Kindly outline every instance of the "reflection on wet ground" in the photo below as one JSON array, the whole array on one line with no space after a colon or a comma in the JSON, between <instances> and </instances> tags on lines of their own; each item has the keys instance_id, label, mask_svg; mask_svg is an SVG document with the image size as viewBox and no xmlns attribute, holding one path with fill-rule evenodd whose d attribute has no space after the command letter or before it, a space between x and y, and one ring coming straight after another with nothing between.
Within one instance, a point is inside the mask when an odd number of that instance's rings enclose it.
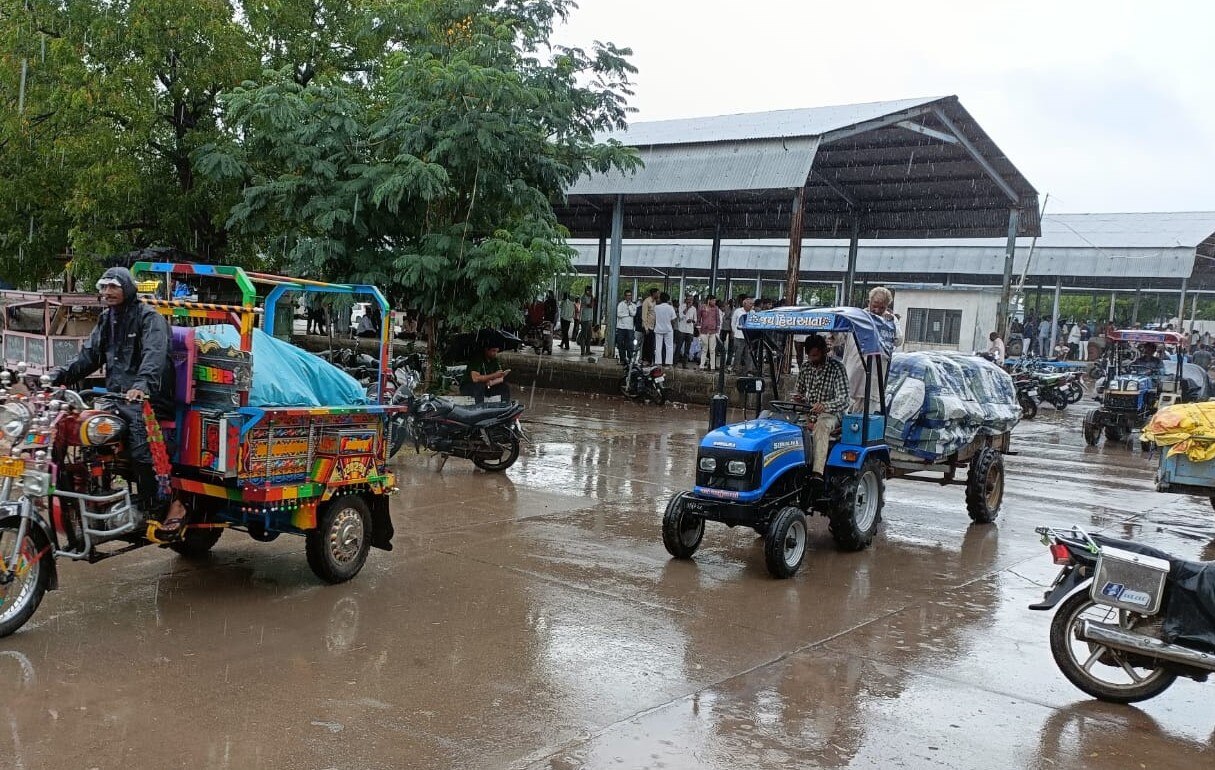
<instances>
[{"instance_id":1,"label":"reflection on wet ground","mask_svg":"<svg viewBox=\"0 0 1215 770\"><path fill-rule=\"evenodd\" d=\"M894 480L888 487L884 529L868 552L837 553L821 519L813 522L808 562L792 581L769 579L755 533L711 525L694 562L672 562L661 545L658 522L668 496L689 483L705 410L649 407L620 401L538 392L526 417L535 442L506 476L476 472L469 463L406 455L397 464L402 493L394 502L396 551L374 553L364 573L346 586L319 586L304 563L302 541L285 537L267 545L229 534L207 562L191 564L150 549L94 566L64 564L60 584L25 631L0 643L0 767L421 768L1063 767L1160 768L1210 765L1215 716L1211 693L1189 680L1135 709L1090 701L1057 673L1046 644L1049 616L1026 611L1056 572L1032 527L1073 523L1152 543L1188 558L1214 558L1215 516L1207 499L1154 493L1149 465L1136 446L1083 447L1078 408L1060 414L1048 409L1016 431L1003 514L996 526L969 526L961 488Z\"/></svg>"}]
</instances>

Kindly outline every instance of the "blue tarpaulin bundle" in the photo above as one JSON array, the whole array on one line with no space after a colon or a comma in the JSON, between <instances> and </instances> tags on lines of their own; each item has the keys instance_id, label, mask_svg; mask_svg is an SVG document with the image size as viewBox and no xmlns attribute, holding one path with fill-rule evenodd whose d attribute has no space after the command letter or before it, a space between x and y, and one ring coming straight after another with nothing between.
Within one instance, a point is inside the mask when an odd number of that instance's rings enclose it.
<instances>
[{"instance_id":1,"label":"blue tarpaulin bundle","mask_svg":"<svg viewBox=\"0 0 1215 770\"><path fill-rule=\"evenodd\" d=\"M937 459L955 453L980 435L998 435L1012 429L1020 419L1021 411L1011 377L998 366L978 356L941 352L897 353L891 361L886 394L888 410L886 440L892 447L926 459Z\"/></svg>"},{"instance_id":2,"label":"blue tarpaulin bundle","mask_svg":"<svg viewBox=\"0 0 1215 770\"><path fill-rule=\"evenodd\" d=\"M364 389L357 380L321 358L267 334L258 328L253 330L253 382L248 405L260 407L309 406L350 406L368 404ZM197 326L194 337L199 341L212 340L226 346L240 348L240 334L232 325Z\"/></svg>"}]
</instances>

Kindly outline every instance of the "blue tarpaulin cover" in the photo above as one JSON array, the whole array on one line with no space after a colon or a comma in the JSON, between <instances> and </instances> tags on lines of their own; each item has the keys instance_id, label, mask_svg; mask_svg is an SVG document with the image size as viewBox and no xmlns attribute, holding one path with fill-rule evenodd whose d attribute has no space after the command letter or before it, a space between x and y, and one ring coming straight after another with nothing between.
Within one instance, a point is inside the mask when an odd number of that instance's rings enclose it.
<instances>
[{"instance_id":1,"label":"blue tarpaulin cover","mask_svg":"<svg viewBox=\"0 0 1215 770\"><path fill-rule=\"evenodd\" d=\"M249 397L249 405L259 407L312 406L353 406L368 404L364 389L357 380L321 358L267 334L256 327L253 331L253 382ZM195 327L195 340L212 340L226 346L240 348L240 333L231 325L221 324Z\"/></svg>"},{"instance_id":2,"label":"blue tarpaulin cover","mask_svg":"<svg viewBox=\"0 0 1215 770\"><path fill-rule=\"evenodd\" d=\"M1020 419L1021 411L1011 377L998 366L978 356L941 352L896 353L891 361L886 394L888 409L886 440L893 447L926 459L938 459L957 452L980 435L999 435L1012 429Z\"/></svg>"}]
</instances>

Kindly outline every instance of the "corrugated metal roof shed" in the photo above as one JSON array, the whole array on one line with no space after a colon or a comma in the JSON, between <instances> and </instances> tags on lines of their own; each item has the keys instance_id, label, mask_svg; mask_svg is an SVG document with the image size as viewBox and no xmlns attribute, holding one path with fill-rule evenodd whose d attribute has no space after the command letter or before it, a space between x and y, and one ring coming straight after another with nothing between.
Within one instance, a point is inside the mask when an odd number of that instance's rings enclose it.
<instances>
[{"instance_id":1,"label":"corrugated metal roof shed","mask_svg":"<svg viewBox=\"0 0 1215 770\"><path fill-rule=\"evenodd\" d=\"M1068 286L1094 286L1108 288L1160 287L1176 289L1182 277L1191 279L1191 288L1215 288L1209 265L1215 262L1215 212L1059 214L1045 216L1028 273L1031 285L1039 280L1051 284L1061 275ZM1003 270L1006 243L989 239L952 239L944 240L891 240L860 244L857 271L874 281L921 282L928 278L961 283L999 283ZM703 275L709 271L710 247L709 241L636 241L623 246L624 275L661 273ZM788 251L787 241L756 240L723 243L721 261L722 274L753 277L760 271L770 278L784 276ZM804 243L801 264L804 279L836 281L847 268L847 241L817 241ZM597 243L574 243L580 255L575 261L582 269L593 270L597 259ZM1019 276L1029 255L1031 238L1020 238L1014 262L1014 274Z\"/></svg>"},{"instance_id":2,"label":"corrugated metal roof shed","mask_svg":"<svg viewBox=\"0 0 1215 770\"><path fill-rule=\"evenodd\" d=\"M607 230L616 195L624 196L624 238L711 237L716 230L725 238L787 238L793 211L793 190L805 188L803 237L809 238L845 238L855 220L862 238L998 237L1006 233L1010 208L1021 208L1020 235L1038 233L1036 191L953 96L641 123L611 137L638 149L646 166L632 175L598 174L579 180L567 192L565 204L556 207L558 216L576 237L598 237Z\"/></svg>"}]
</instances>

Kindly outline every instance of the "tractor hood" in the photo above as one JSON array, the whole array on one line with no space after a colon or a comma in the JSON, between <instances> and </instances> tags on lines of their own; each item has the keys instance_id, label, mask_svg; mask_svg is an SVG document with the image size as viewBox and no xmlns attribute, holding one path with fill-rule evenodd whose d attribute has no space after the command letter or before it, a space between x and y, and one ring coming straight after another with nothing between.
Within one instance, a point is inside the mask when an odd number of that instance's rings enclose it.
<instances>
[{"instance_id":1,"label":"tractor hood","mask_svg":"<svg viewBox=\"0 0 1215 770\"><path fill-rule=\"evenodd\" d=\"M801 427L783 420L773 419L757 419L724 426L708 433L700 442L700 449L724 449L744 452L765 451L771 448L775 442L794 439L798 440L800 447Z\"/></svg>"}]
</instances>

